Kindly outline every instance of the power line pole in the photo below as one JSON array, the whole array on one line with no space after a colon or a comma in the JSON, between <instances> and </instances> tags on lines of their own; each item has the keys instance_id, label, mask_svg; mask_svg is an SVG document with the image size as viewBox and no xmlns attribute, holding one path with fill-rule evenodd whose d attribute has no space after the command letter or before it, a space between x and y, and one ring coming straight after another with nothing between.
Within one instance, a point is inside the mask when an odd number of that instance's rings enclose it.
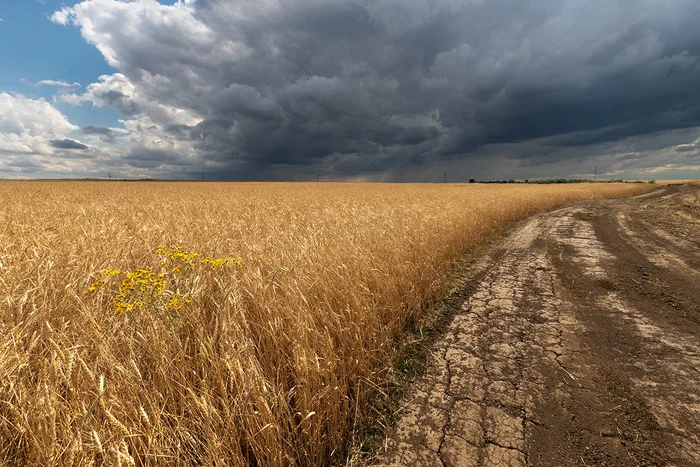
<instances>
[{"instance_id":1,"label":"power line pole","mask_svg":"<svg viewBox=\"0 0 700 467\"><path fill-rule=\"evenodd\" d=\"M108 172L108 177L110 181L111 179L111 172Z\"/></svg>"},{"instance_id":2,"label":"power line pole","mask_svg":"<svg viewBox=\"0 0 700 467\"><path fill-rule=\"evenodd\" d=\"M444 183L447 183L447 171L445 171L444 174Z\"/></svg>"},{"instance_id":3,"label":"power line pole","mask_svg":"<svg viewBox=\"0 0 700 467\"><path fill-rule=\"evenodd\" d=\"M597 165L595 165L594 170L594 182L597 181Z\"/></svg>"}]
</instances>

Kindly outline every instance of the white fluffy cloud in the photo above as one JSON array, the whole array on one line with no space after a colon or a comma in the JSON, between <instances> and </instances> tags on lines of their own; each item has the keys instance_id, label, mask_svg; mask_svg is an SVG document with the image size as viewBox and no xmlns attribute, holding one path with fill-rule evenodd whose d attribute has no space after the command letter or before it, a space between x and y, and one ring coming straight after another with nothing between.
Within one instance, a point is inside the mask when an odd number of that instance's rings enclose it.
<instances>
[{"instance_id":1,"label":"white fluffy cloud","mask_svg":"<svg viewBox=\"0 0 700 467\"><path fill-rule=\"evenodd\" d=\"M150 120L145 124L167 125L171 124L194 125L201 121L196 113L186 108L181 108L161 102L148 95L144 95L144 88L134 85L127 77L120 73L116 73L112 75L103 75L99 77L99 81L88 85L85 94L65 94L57 97L59 101L75 104L89 102L98 107L110 106L119 110L124 116L129 117L141 116Z\"/></svg>"},{"instance_id":2,"label":"white fluffy cloud","mask_svg":"<svg viewBox=\"0 0 700 467\"><path fill-rule=\"evenodd\" d=\"M69 133L79 128L72 124L56 109L49 103L42 99L36 100L30 99L20 94L13 95L3 92L0 96L0 155L15 154L47 154L51 152L49 141L64 137Z\"/></svg>"},{"instance_id":3,"label":"white fluffy cloud","mask_svg":"<svg viewBox=\"0 0 700 467\"><path fill-rule=\"evenodd\" d=\"M231 1L188 0L165 6L154 0L85 0L53 13L53 22L79 28L85 40L96 47L118 72L101 77L82 92L57 97L67 103L114 107L123 114L129 147L122 163L157 174L194 173L211 168L220 176L257 178L298 176L318 171L332 173L338 178L377 173L401 180L401 171L414 174L448 164L455 167L479 160L470 176L490 175L489 156L503 176L566 176L589 173L592 158L604 150L612 150L600 173L622 170L619 164L666 166L670 152L638 147L645 160L624 159L630 141L650 143L642 136L667 131L668 147L692 143L686 134L674 130L700 127L700 93L698 89L700 37L694 18L700 17L700 4L691 0L671 0L661 5L656 0L563 0L556 2L420 0L249 0Z\"/></svg>"},{"instance_id":4,"label":"white fluffy cloud","mask_svg":"<svg viewBox=\"0 0 700 467\"><path fill-rule=\"evenodd\" d=\"M37 100L28 98L20 94L9 94L3 91L0 95L0 171L5 177L20 174L28 174L41 175L58 162L54 157L59 149L64 149L63 153L70 156L71 152L65 149L86 149L87 147L78 141L68 138L68 134L79 128L72 124L56 109L49 103L42 99Z\"/></svg>"}]
</instances>

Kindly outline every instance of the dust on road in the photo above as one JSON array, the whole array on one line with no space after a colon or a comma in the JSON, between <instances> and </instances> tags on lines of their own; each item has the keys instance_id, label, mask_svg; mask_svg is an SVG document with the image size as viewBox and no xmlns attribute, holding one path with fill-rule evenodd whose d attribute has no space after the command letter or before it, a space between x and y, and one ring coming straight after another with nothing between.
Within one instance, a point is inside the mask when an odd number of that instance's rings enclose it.
<instances>
[{"instance_id":1,"label":"dust on road","mask_svg":"<svg viewBox=\"0 0 700 467\"><path fill-rule=\"evenodd\" d=\"M471 282L475 291L464 303L447 330L432 350L426 372L416 383L405 403L405 411L386 442L387 450L378 460L378 465L449 466L533 466L640 465L683 466L700 465L700 200L700 186L668 186L636 198L585 203L532 218L482 259Z\"/></svg>"}]
</instances>

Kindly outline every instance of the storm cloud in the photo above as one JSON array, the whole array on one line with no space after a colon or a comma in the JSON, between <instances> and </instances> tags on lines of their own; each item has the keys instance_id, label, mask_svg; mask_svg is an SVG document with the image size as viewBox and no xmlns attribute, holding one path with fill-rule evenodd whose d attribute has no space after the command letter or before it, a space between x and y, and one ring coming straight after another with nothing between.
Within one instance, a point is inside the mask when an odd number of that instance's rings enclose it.
<instances>
[{"instance_id":1,"label":"storm cloud","mask_svg":"<svg viewBox=\"0 0 700 467\"><path fill-rule=\"evenodd\" d=\"M169 170L213 171L223 178L297 178L316 172L349 179L428 180L444 168L465 177L586 176L596 164L609 175L642 174L659 167L700 170L687 155L698 141L700 122L700 28L700 3L693 0L671 0L662 4L652 0L465 1L443 0L246 0L237 2L190 0L166 6L154 1L87 0L54 13L54 22L79 27L85 40L94 45L117 71L86 87L86 93L61 96L62 101L115 107L123 114L131 148L123 161L167 175Z\"/></svg>"}]
</instances>

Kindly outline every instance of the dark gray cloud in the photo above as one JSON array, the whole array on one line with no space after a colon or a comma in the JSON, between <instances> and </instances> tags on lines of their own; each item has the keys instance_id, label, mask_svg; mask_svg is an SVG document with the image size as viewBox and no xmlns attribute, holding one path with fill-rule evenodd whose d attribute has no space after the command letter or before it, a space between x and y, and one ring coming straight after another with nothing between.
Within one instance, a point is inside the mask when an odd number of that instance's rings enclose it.
<instances>
[{"instance_id":1,"label":"dark gray cloud","mask_svg":"<svg viewBox=\"0 0 700 467\"><path fill-rule=\"evenodd\" d=\"M169 135L177 139L189 140L192 136L192 131L193 127L189 125L183 124L178 124L174 123L172 124L168 124L163 127L163 130Z\"/></svg>"},{"instance_id":2,"label":"dark gray cloud","mask_svg":"<svg viewBox=\"0 0 700 467\"><path fill-rule=\"evenodd\" d=\"M130 117L136 115L141 111L140 106L127 95L115 90L110 90L105 92L96 94L96 97L102 100L111 106L117 109L125 116Z\"/></svg>"},{"instance_id":3,"label":"dark gray cloud","mask_svg":"<svg viewBox=\"0 0 700 467\"><path fill-rule=\"evenodd\" d=\"M675 149L677 153L678 152L690 152L698 150L698 147L692 144L687 144L689 145L683 145L679 146Z\"/></svg>"},{"instance_id":4,"label":"dark gray cloud","mask_svg":"<svg viewBox=\"0 0 700 467\"><path fill-rule=\"evenodd\" d=\"M77 141L70 139L66 138L61 140L51 140L49 143L52 147L60 149L69 149L84 150L88 149L88 146Z\"/></svg>"},{"instance_id":5,"label":"dark gray cloud","mask_svg":"<svg viewBox=\"0 0 700 467\"><path fill-rule=\"evenodd\" d=\"M193 164L191 161L177 153L167 150L153 149L141 147L135 147L123 156L122 160L130 167L142 169L157 169L165 166L174 167L185 167Z\"/></svg>"},{"instance_id":6,"label":"dark gray cloud","mask_svg":"<svg viewBox=\"0 0 700 467\"><path fill-rule=\"evenodd\" d=\"M202 168L216 167L222 177L243 178L284 177L319 171L345 177L372 174L398 179L421 170L436 170L446 164L471 166L475 177L490 173L489 160L511 177L535 167L554 176L575 175L607 150L612 172L665 165L659 151L696 143L681 131L700 127L700 27L700 3L693 0L624 0L562 1L324 0L219 2L202 0L167 6L144 2L124 3L111 0L90 0L55 14L54 21L75 24L121 73L102 78L82 99L112 106L136 122L135 146L123 161L145 168L162 169L183 163ZM149 147L152 140L168 150ZM504 169L502 158L512 161Z\"/></svg>"},{"instance_id":7,"label":"dark gray cloud","mask_svg":"<svg viewBox=\"0 0 700 467\"><path fill-rule=\"evenodd\" d=\"M114 142L116 137L116 133L112 129L105 127L98 127L90 125L81 129L81 133L84 135L95 136L99 136L102 141L110 143Z\"/></svg>"}]
</instances>

